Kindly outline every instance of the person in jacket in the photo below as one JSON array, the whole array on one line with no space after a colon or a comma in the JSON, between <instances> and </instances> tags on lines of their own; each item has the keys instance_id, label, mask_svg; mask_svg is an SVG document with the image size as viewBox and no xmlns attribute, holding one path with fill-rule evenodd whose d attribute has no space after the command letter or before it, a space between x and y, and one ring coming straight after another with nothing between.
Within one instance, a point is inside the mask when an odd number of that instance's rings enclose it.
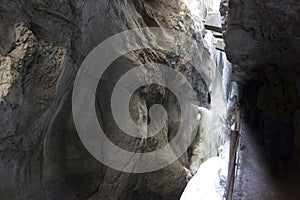
<instances>
[{"instance_id":1,"label":"person in jacket","mask_svg":"<svg viewBox=\"0 0 300 200\"><path fill-rule=\"evenodd\" d=\"M271 172L275 179L279 174L279 167L280 161L287 169L288 165L288 162L292 154L294 145L294 131L293 122L294 114L298 107L300 102L298 93L295 85L281 79L278 73L278 67L272 64L267 66L265 70L265 74L268 80L260 89L258 94L257 101L257 107L263 111L265 120L264 125L264 136L266 147L266 158L268 166L271 168Z\"/></svg>"}]
</instances>

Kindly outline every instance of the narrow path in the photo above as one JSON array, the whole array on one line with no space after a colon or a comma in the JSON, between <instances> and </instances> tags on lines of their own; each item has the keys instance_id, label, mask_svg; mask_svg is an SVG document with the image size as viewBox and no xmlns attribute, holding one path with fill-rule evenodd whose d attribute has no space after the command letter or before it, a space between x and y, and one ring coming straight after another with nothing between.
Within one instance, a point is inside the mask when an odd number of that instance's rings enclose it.
<instances>
[{"instance_id":1,"label":"narrow path","mask_svg":"<svg viewBox=\"0 0 300 200\"><path fill-rule=\"evenodd\" d=\"M265 161L265 157L264 146L259 144L257 138L258 134L254 131L244 122L242 123L241 132L242 136L241 141L241 148L238 153L239 157L237 169L237 178L235 183L234 194L233 200L300 200L300 149L298 146L296 149L288 171L281 170L279 178L275 181L270 177L269 172L266 166Z\"/></svg>"}]
</instances>

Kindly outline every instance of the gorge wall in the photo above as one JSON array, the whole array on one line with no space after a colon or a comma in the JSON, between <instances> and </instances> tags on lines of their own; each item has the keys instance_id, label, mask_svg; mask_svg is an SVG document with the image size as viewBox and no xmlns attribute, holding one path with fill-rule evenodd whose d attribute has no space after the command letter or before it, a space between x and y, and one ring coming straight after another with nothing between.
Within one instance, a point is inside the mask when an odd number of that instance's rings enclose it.
<instances>
[{"instance_id":1,"label":"gorge wall","mask_svg":"<svg viewBox=\"0 0 300 200\"><path fill-rule=\"evenodd\" d=\"M186 4L179 0L156 0L152 1L144 0L78 0L55 0L51 1L31 0L21 0L15 1L3 0L0 5L0 78L0 193L1 199L139 199L178 199L186 184L187 171L184 169L189 167L189 156L187 152L177 161L165 168L158 171L140 174L132 174L120 172L105 166L91 156L80 141L73 122L71 98L74 79L81 64L90 51L101 42L109 37L122 31L140 27L161 27L181 31L197 42L200 50L199 54L202 59L196 67L203 69L201 74L190 63L171 53L158 48L134 51L123 56L113 63L101 79L96 95L97 99L95 103L100 124L110 139L122 147L141 152L154 150L161 147L174 137L180 123L180 109L175 96L165 87L154 85L141 87L132 97L130 104L133 119L137 122L148 122L148 108L155 104L163 104L168 114L168 120L158 135L144 142L139 139L133 139L124 135L121 130L117 128L109 107L112 90L119 77L135 65L154 62L167 65L183 74L189 81L197 94L197 106L208 107L207 97L212 75L210 51L203 39L205 32L203 24L200 20L196 22ZM201 17L205 17L207 9L204 1L197 1ZM181 43L173 35L165 35L166 39ZM148 40L156 40L149 32Z\"/></svg>"},{"instance_id":2,"label":"gorge wall","mask_svg":"<svg viewBox=\"0 0 300 200\"><path fill-rule=\"evenodd\" d=\"M273 0L269 1L263 0L254 1L234 0L222 0L222 5L220 10L223 17L223 24L225 32L226 54L231 63L235 64L233 75L235 80L242 82L255 78L257 71L262 70L265 65L272 63L278 64L281 75L286 79L296 82L300 74L299 70L300 62L299 56L300 48L300 41L299 37L300 25L299 15L300 3L294 0Z\"/></svg>"}]
</instances>

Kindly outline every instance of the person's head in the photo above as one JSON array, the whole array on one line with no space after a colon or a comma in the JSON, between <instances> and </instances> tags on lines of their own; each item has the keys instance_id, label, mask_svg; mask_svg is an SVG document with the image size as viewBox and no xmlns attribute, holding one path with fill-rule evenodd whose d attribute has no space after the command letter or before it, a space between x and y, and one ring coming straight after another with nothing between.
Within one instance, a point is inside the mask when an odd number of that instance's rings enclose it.
<instances>
[{"instance_id":1,"label":"person's head","mask_svg":"<svg viewBox=\"0 0 300 200\"><path fill-rule=\"evenodd\" d=\"M278 72L278 66L275 64L270 64L266 66L265 69L265 73L267 80L271 83L277 83L281 80L280 79Z\"/></svg>"}]
</instances>

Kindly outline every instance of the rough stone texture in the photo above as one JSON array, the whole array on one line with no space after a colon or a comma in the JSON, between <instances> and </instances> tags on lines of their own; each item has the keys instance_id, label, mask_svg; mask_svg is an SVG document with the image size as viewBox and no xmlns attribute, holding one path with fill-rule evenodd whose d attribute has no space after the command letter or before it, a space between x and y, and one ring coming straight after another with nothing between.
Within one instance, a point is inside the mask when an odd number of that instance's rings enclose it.
<instances>
[{"instance_id":1,"label":"rough stone texture","mask_svg":"<svg viewBox=\"0 0 300 200\"><path fill-rule=\"evenodd\" d=\"M241 0L222 0L220 12L223 16L223 25L226 31L225 32L226 53L229 60L234 64L239 65L233 69L233 78L239 81L246 80L252 77L256 69L269 63L276 63L280 66L281 74L290 80L294 81L298 79L300 72L300 61L299 57L300 51L300 2L296 0L253 0L249 1Z\"/></svg>"},{"instance_id":2,"label":"rough stone texture","mask_svg":"<svg viewBox=\"0 0 300 200\"><path fill-rule=\"evenodd\" d=\"M186 172L183 167L189 166L187 154L171 165L159 171L143 174L129 174L116 171L103 165L92 157L85 149L78 137L73 122L71 110L71 95L73 82L78 68L87 54L103 40L121 31L137 27L156 26L183 31L198 41L203 48L201 30L195 30L194 23L184 4L178 0L157 0L151 1L143 0L86 0L60 0L46 1L38 0L18 1L2 0L0 6L0 151L0 199L114 199L178 199L186 183ZM164 88L156 86L143 87L132 97L131 106L133 117L136 121L147 120L147 108L155 103L161 103L171 112L167 124L155 138L135 149L141 141L123 138L122 133L115 125L109 107L109 96L118 77L135 64L150 62L158 62L166 64L185 74L197 92L200 106L207 106L206 98L209 81L196 73L193 67L164 51L145 51L133 52L119 59L112 67L111 73L108 72L100 82L96 105L99 111L99 120L108 136L122 146L132 146L133 150L140 151L154 150L162 146L175 134L179 123L180 112L174 95ZM208 50L203 47L204 55L209 55ZM107 82L105 76L112 82Z\"/></svg>"}]
</instances>

